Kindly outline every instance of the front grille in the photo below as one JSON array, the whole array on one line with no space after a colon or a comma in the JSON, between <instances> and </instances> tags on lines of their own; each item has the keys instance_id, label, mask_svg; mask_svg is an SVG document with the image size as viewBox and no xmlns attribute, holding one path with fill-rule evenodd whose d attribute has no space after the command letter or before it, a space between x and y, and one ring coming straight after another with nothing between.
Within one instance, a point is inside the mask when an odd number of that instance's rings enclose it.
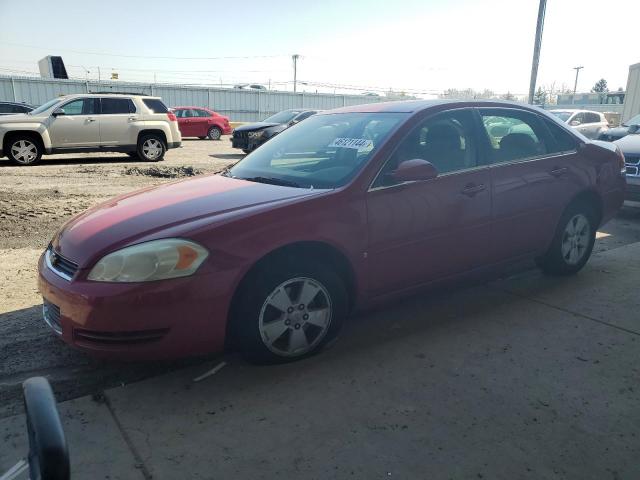
<instances>
[{"instance_id":1,"label":"front grille","mask_svg":"<svg viewBox=\"0 0 640 480\"><path fill-rule=\"evenodd\" d=\"M640 177L640 156L626 156L625 159L626 175L634 177Z\"/></svg>"},{"instance_id":2,"label":"front grille","mask_svg":"<svg viewBox=\"0 0 640 480\"><path fill-rule=\"evenodd\" d=\"M119 332L105 332L80 329L74 329L74 338L79 342L109 344L124 344L145 343L160 340L170 329L161 329L137 331Z\"/></svg>"},{"instance_id":3,"label":"front grille","mask_svg":"<svg viewBox=\"0 0 640 480\"><path fill-rule=\"evenodd\" d=\"M248 132L246 131L234 131L233 134L233 138L238 139L247 139L248 137Z\"/></svg>"},{"instance_id":4,"label":"front grille","mask_svg":"<svg viewBox=\"0 0 640 480\"><path fill-rule=\"evenodd\" d=\"M56 305L49 302L45 300L43 303L43 318L45 322L50 327L58 334L62 334L62 329L60 321L60 308Z\"/></svg>"},{"instance_id":5,"label":"front grille","mask_svg":"<svg viewBox=\"0 0 640 480\"><path fill-rule=\"evenodd\" d=\"M55 252L51 246L49 246L45 255L47 266L56 274L67 280L71 280L77 271L78 269L78 265Z\"/></svg>"}]
</instances>

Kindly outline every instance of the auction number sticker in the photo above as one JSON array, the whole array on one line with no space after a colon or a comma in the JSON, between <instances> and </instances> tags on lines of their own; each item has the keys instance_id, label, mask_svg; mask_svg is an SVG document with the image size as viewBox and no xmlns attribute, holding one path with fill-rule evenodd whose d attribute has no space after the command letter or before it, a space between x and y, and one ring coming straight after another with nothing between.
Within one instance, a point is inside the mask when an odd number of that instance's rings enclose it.
<instances>
[{"instance_id":1,"label":"auction number sticker","mask_svg":"<svg viewBox=\"0 0 640 480\"><path fill-rule=\"evenodd\" d=\"M356 149L359 151L368 151L373 149L373 143L370 139L347 138L336 138L328 147L340 147L345 148Z\"/></svg>"}]
</instances>

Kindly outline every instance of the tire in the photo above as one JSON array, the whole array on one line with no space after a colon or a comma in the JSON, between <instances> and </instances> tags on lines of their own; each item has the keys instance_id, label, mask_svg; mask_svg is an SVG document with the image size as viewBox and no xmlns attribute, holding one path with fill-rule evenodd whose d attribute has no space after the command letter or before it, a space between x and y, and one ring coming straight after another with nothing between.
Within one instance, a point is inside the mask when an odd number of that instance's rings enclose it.
<instances>
[{"instance_id":1,"label":"tire","mask_svg":"<svg viewBox=\"0 0 640 480\"><path fill-rule=\"evenodd\" d=\"M137 154L140 159L144 161L155 162L163 160L164 155L166 152L166 146L163 139L158 134L147 134L140 137L137 148Z\"/></svg>"},{"instance_id":2,"label":"tire","mask_svg":"<svg viewBox=\"0 0 640 480\"><path fill-rule=\"evenodd\" d=\"M595 242L595 238L598 222L598 216L594 207L585 201L570 204L560 218L551 245L545 255L535 261L545 274L560 276L573 275L582 269L590 257Z\"/></svg>"},{"instance_id":3,"label":"tire","mask_svg":"<svg viewBox=\"0 0 640 480\"><path fill-rule=\"evenodd\" d=\"M221 138L222 132L220 128L213 126L208 131L207 137L211 140L218 140Z\"/></svg>"},{"instance_id":4,"label":"tire","mask_svg":"<svg viewBox=\"0 0 640 480\"><path fill-rule=\"evenodd\" d=\"M20 135L12 138L6 142L6 153L11 163L21 166L30 166L35 165L40 162L43 152L43 146L39 139L35 137L27 135Z\"/></svg>"},{"instance_id":5,"label":"tire","mask_svg":"<svg viewBox=\"0 0 640 480\"><path fill-rule=\"evenodd\" d=\"M343 281L331 270L323 265L301 261L273 260L265 267L259 268L247 278L234 302L237 307L232 309L231 328L232 341L240 350L243 356L251 362L261 364L285 363L308 357L318 352L337 335L344 320L348 314L348 295Z\"/></svg>"}]
</instances>

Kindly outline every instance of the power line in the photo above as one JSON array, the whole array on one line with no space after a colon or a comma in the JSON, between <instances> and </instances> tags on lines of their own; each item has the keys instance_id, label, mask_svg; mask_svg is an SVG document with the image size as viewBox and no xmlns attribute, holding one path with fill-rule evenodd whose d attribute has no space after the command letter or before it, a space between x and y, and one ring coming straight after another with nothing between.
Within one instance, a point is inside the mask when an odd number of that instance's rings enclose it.
<instances>
[{"instance_id":1,"label":"power line","mask_svg":"<svg viewBox=\"0 0 640 480\"><path fill-rule=\"evenodd\" d=\"M201 57L164 56L135 55L123 54L118 54L102 52L97 52L77 50L51 47L50 46L44 47L8 42L1 41L2 44L49 51L54 50L63 51L81 54L105 56L112 57L131 58L156 59L189 60L214 60L237 59L277 58L289 56L287 55L262 55L240 56Z\"/></svg>"}]
</instances>

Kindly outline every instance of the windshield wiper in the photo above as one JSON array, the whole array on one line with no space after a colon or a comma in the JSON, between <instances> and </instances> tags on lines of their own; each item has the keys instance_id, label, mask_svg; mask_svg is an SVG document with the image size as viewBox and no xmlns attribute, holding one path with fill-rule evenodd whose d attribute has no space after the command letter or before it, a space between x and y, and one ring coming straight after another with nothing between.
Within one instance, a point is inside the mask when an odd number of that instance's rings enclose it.
<instances>
[{"instance_id":1,"label":"windshield wiper","mask_svg":"<svg viewBox=\"0 0 640 480\"><path fill-rule=\"evenodd\" d=\"M292 187L297 188L303 188L301 185L295 182L287 180L271 177L255 176L257 177L250 177L246 178L238 177L244 180L255 182L275 185Z\"/></svg>"}]
</instances>

